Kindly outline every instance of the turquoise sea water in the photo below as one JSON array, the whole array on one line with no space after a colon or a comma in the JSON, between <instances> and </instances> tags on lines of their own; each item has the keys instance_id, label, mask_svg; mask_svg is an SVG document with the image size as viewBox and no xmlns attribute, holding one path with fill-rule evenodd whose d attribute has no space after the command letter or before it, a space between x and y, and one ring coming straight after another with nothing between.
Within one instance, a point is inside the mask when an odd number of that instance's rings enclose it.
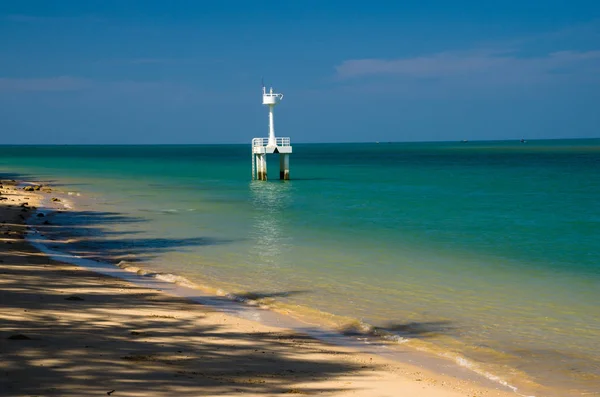
<instances>
[{"instance_id":1,"label":"turquoise sea water","mask_svg":"<svg viewBox=\"0 0 600 397\"><path fill-rule=\"evenodd\" d=\"M315 144L294 145L289 183L276 180L279 170L276 156L269 164L270 182L250 181L250 145L146 146L0 146L0 175L50 180L74 200L74 213L57 215L57 222L72 225L78 238L57 247L83 256L132 262L140 266L186 277L194 283L248 296L269 298L275 306L313 323L348 328L381 327L417 348L468 361L509 381L536 389L529 381L550 387L560 395L588 395L600 391L600 139L515 142Z\"/></svg>"}]
</instances>

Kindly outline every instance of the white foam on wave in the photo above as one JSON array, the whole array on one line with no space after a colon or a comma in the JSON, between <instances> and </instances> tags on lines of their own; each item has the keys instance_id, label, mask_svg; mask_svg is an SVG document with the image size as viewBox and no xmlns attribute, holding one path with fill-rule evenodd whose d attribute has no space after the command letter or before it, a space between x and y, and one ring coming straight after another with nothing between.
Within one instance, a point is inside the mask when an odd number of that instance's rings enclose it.
<instances>
[{"instance_id":1,"label":"white foam on wave","mask_svg":"<svg viewBox=\"0 0 600 397\"><path fill-rule=\"evenodd\" d=\"M198 290L199 286L191 281L184 277L169 273L156 273L153 277L159 280L172 283L186 287Z\"/></svg>"},{"instance_id":2,"label":"white foam on wave","mask_svg":"<svg viewBox=\"0 0 600 397\"><path fill-rule=\"evenodd\" d=\"M500 377L489 372L483 369L477 364L461 356L453 354L447 353L446 352L438 355L450 359L460 366L467 368L472 371L511 390L518 395L524 397L536 397L532 395L525 395L518 392L518 388L510 384L505 380Z\"/></svg>"},{"instance_id":3,"label":"white foam on wave","mask_svg":"<svg viewBox=\"0 0 600 397\"><path fill-rule=\"evenodd\" d=\"M150 271L146 269L133 265L129 262L125 261L121 261L116 265L120 268L126 271L142 276L147 277L151 277L158 280L179 285L190 288L198 290L199 286L188 279L184 277L175 274L169 273L163 273Z\"/></svg>"},{"instance_id":4,"label":"white foam on wave","mask_svg":"<svg viewBox=\"0 0 600 397\"><path fill-rule=\"evenodd\" d=\"M243 303L247 305L254 306L258 306L264 308L269 308L269 306L264 304L260 304L256 299L253 299L241 296L231 293L227 293L223 291L220 290L224 296L233 301Z\"/></svg>"},{"instance_id":5,"label":"white foam on wave","mask_svg":"<svg viewBox=\"0 0 600 397\"><path fill-rule=\"evenodd\" d=\"M74 208L74 204L73 201L70 200L63 197L62 198L61 196L60 201L56 202L56 205L61 206L65 209L67 210L71 210Z\"/></svg>"},{"instance_id":6,"label":"white foam on wave","mask_svg":"<svg viewBox=\"0 0 600 397\"><path fill-rule=\"evenodd\" d=\"M386 340L394 342L398 344L402 344L406 343L410 341L410 339L403 337L399 335L382 335L382 338Z\"/></svg>"},{"instance_id":7,"label":"white foam on wave","mask_svg":"<svg viewBox=\"0 0 600 397\"><path fill-rule=\"evenodd\" d=\"M523 397L536 397L532 395L526 395L519 393L518 388L500 377L489 372L483 369L477 364L455 353L443 353L437 352L433 354L446 359L449 359L461 367L466 368L475 373L495 383L502 385L516 394ZM356 330L366 335L370 335L399 344L403 344L411 341L411 338L407 338L389 331L375 327L362 321L354 325ZM417 350L429 353L432 353L427 349L416 346L412 346ZM369 338L357 338L368 344Z\"/></svg>"}]
</instances>

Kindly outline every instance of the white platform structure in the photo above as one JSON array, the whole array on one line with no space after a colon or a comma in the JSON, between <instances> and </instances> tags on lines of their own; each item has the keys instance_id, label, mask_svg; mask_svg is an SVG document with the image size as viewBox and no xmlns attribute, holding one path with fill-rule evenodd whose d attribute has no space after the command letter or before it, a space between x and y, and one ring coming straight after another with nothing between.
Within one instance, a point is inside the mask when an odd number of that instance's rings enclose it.
<instances>
[{"instance_id":1,"label":"white platform structure","mask_svg":"<svg viewBox=\"0 0 600 397\"><path fill-rule=\"evenodd\" d=\"M253 138L252 143L252 179L263 180L267 180L267 163L266 158L267 154L278 153L280 158L280 179L285 180L289 180L289 156L292 152L292 148L289 137L281 138L276 138L274 128L274 108L283 98L283 94L279 93L274 93L272 88L267 92L266 87L263 86L263 104L269 107L269 138Z\"/></svg>"}]
</instances>

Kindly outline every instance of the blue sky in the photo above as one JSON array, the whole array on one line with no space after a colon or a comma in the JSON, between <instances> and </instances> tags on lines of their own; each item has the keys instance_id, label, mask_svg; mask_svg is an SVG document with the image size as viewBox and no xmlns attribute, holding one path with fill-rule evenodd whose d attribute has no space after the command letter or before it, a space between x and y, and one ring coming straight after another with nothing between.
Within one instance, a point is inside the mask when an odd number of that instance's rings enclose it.
<instances>
[{"instance_id":1,"label":"blue sky","mask_svg":"<svg viewBox=\"0 0 600 397\"><path fill-rule=\"evenodd\" d=\"M286 96L274 114L277 136L291 136L294 142L398 141L600 137L600 1L364 1L149 1L27 1L0 1L0 143L244 143L267 134L267 110L261 105L260 78Z\"/></svg>"}]
</instances>

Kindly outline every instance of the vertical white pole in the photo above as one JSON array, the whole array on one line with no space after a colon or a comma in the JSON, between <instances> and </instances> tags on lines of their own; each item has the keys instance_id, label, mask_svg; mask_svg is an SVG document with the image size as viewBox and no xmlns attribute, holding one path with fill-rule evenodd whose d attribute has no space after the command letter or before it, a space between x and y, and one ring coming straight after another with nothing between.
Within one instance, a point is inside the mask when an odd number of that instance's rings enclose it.
<instances>
[{"instance_id":1,"label":"vertical white pole","mask_svg":"<svg viewBox=\"0 0 600 397\"><path fill-rule=\"evenodd\" d=\"M261 156L262 158L262 162L263 178L262 180L266 181L267 179L268 172L267 171L267 158L266 154L265 154Z\"/></svg>"},{"instance_id":2,"label":"vertical white pole","mask_svg":"<svg viewBox=\"0 0 600 397\"><path fill-rule=\"evenodd\" d=\"M269 133L268 146L276 146L276 141L274 129L274 107L273 105L269 105Z\"/></svg>"},{"instance_id":3,"label":"vertical white pole","mask_svg":"<svg viewBox=\"0 0 600 397\"><path fill-rule=\"evenodd\" d=\"M262 155L258 154L256 156L257 175L257 180L262 180Z\"/></svg>"},{"instance_id":4,"label":"vertical white pole","mask_svg":"<svg viewBox=\"0 0 600 397\"><path fill-rule=\"evenodd\" d=\"M257 163L258 175L257 179L260 180L267 180L267 169L266 154L258 154L257 157Z\"/></svg>"},{"instance_id":5,"label":"vertical white pole","mask_svg":"<svg viewBox=\"0 0 600 397\"><path fill-rule=\"evenodd\" d=\"M289 180L289 154L280 154L280 179L283 180Z\"/></svg>"}]
</instances>

